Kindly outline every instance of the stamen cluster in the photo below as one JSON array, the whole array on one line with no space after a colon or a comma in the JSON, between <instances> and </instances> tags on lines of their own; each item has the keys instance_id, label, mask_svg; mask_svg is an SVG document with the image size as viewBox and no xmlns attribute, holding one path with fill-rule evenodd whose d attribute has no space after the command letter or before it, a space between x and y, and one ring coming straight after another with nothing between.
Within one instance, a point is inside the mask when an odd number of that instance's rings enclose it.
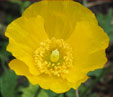
<instances>
[{"instance_id":1,"label":"stamen cluster","mask_svg":"<svg viewBox=\"0 0 113 97\"><path fill-rule=\"evenodd\" d=\"M68 45L70 44L66 43L63 39L59 39L53 38L50 40L51 39L45 40L46 41L40 43L40 47L35 50L34 55L33 55L36 67L39 69L40 73L44 73L46 74L60 76L65 73L68 73L70 68L72 67L72 59L73 61L72 52L72 48Z\"/></svg>"}]
</instances>

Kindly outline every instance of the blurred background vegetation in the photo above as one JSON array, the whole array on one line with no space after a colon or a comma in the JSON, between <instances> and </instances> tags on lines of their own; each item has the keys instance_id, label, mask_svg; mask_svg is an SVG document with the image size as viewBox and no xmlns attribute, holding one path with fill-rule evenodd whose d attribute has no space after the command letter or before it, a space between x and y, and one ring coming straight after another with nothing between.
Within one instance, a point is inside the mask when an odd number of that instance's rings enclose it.
<instances>
[{"instance_id":1,"label":"blurred background vegetation","mask_svg":"<svg viewBox=\"0 0 113 97\"><path fill-rule=\"evenodd\" d=\"M12 0L14 1L9 0L11 1L0 1L0 97L75 97L75 90L72 89L66 93L62 94L57 94L49 90L45 90L40 88L38 85L34 86L30 84L26 78L22 76L19 76L15 75L15 73L8 68L8 62L14 58L10 53L6 51L6 47L8 43L8 39L4 36L5 28L6 30L7 25L15 19L19 17L23 13L24 9L28 7L31 4L35 2L33 1L20 1ZM79 0L74 0L81 3L85 6L91 9L95 14L98 20L99 24L105 31L109 36L110 38L110 42L109 46L106 51L107 55L108 61L105 65L105 68L103 69L96 70L93 72L88 73L88 74L91 78L85 83L80 86L79 89L79 96L82 97L113 97L113 1L111 0L83 0L85 1Z\"/></svg>"}]
</instances>

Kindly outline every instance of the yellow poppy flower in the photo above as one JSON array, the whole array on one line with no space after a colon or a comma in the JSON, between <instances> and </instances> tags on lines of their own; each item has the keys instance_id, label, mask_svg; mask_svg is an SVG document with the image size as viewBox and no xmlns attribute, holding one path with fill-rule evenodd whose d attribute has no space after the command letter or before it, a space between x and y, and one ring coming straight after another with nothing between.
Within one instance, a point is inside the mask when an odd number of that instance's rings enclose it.
<instances>
[{"instance_id":1,"label":"yellow poppy flower","mask_svg":"<svg viewBox=\"0 0 113 97\"><path fill-rule=\"evenodd\" d=\"M8 26L5 34L9 39L9 43L7 49L7 50L13 54L16 58L9 63L9 67L16 72L17 76L18 75L26 76L32 84L39 84L42 88L47 89L49 89L57 93L62 93L67 91L71 88L77 89L80 85L81 83L86 81L88 78L87 73L94 70L99 68L103 68L107 60L106 58L105 49L108 47L109 39L108 37L101 27L99 26L94 14L87 8L76 2L72 1L42 1L33 4L28 8L25 11L21 17L15 20Z\"/></svg>"}]
</instances>

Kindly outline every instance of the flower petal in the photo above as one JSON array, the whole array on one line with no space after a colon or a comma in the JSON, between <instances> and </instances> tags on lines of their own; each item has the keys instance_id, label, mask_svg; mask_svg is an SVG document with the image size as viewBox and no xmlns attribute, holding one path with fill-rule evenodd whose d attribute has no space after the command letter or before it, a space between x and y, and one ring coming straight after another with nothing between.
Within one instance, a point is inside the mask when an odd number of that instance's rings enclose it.
<instances>
[{"instance_id":1,"label":"flower petal","mask_svg":"<svg viewBox=\"0 0 113 97\"><path fill-rule=\"evenodd\" d=\"M77 57L77 59L81 59L83 58L84 60L85 56L88 56L101 50L105 50L108 46L109 42L109 39L107 35L103 30L102 28L98 26L99 25L92 22L86 21L80 21L82 22L78 22L75 28L75 30L72 34L67 41L72 47L74 55L74 57ZM76 61L76 58L75 59Z\"/></svg>"},{"instance_id":2,"label":"flower petal","mask_svg":"<svg viewBox=\"0 0 113 97\"><path fill-rule=\"evenodd\" d=\"M17 75L21 75L24 76L22 75L26 76L30 76L31 74L29 72L28 68L25 63L22 63L24 62L17 60L19 59L13 59L9 64L10 69L11 69L15 71Z\"/></svg>"},{"instance_id":3,"label":"flower petal","mask_svg":"<svg viewBox=\"0 0 113 97\"><path fill-rule=\"evenodd\" d=\"M26 65L30 68L30 72L34 74L38 74L38 70L36 68L33 64L34 64L33 61L33 53L36 48L41 44L39 43L47 39L48 37L44 29L44 22L42 17L40 16L36 16L38 17L32 18L21 17L12 22L8 27L5 34L9 39L9 43L7 49L8 51L12 52L13 55L18 59L26 63Z\"/></svg>"},{"instance_id":4,"label":"flower petal","mask_svg":"<svg viewBox=\"0 0 113 97\"><path fill-rule=\"evenodd\" d=\"M74 28L77 22L84 20L94 21L97 22L95 17L93 13L87 8L86 8L80 4L76 2L72 1L51 1L53 2L49 1L40 1L42 2L35 3L28 8L27 9L23 14L23 16L28 17L36 17L38 15L42 16L44 18L45 22L45 27L46 31L49 35L49 37L53 37L66 39L74 30Z\"/></svg>"},{"instance_id":5,"label":"flower petal","mask_svg":"<svg viewBox=\"0 0 113 97\"><path fill-rule=\"evenodd\" d=\"M107 60L106 57L105 50L108 46L109 42L109 39L106 33L96 24L95 24L87 21L84 21L77 23L74 33L71 36L67 41L72 47L73 48L73 52L74 62L73 61L74 66L70 72L66 77L70 82L74 82L75 81L76 83L77 79L77 78L81 79L85 76L86 76L89 71L90 71L104 67L104 63L105 64Z\"/></svg>"},{"instance_id":6,"label":"flower petal","mask_svg":"<svg viewBox=\"0 0 113 97\"><path fill-rule=\"evenodd\" d=\"M29 69L26 64L21 61L18 60L18 59L14 59L9 63L9 67L16 72L17 76L18 75L26 76L32 84L37 85L35 84L39 84L42 88L47 89L48 89L52 90L57 93L62 93L68 91L72 86L74 89L78 88L78 87L81 83L82 82L86 81L87 78L84 78L84 81L83 79L81 80L77 80L79 81L75 83L71 83L64 79L62 79L59 77L52 76L48 76L43 74L43 75L36 76L31 74L29 71Z\"/></svg>"},{"instance_id":7,"label":"flower petal","mask_svg":"<svg viewBox=\"0 0 113 97\"><path fill-rule=\"evenodd\" d=\"M39 84L42 88L47 89L49 89L57 93L62 93L67 91L71 88L67 80L65 80L59 77L44 75L46 74L41 74L43 75L35 76L29 76L28 78L32 84Z\"/></svg>"}]
</instances>

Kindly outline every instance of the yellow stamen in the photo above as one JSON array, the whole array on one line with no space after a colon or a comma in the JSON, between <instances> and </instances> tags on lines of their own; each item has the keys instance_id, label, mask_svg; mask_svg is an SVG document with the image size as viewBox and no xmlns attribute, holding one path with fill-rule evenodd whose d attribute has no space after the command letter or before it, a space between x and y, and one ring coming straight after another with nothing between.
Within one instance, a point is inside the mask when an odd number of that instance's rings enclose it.
<instances>
[{"instance_id":1,"label":"yellow stamen","mask_svg":"<svg viewBox=\"0 0 113 97\"><path fill-rule=\"evenodd\" d=\"M34 53L34 60L36 64L35 64L37 68L40 72L40 73L44 73L49 75L62 76L62 74L67 73L68 73L70 68L71 68L73 64L72 63L73 58L72 55L72 49L68 43L66 43L63 39L59 39L53 38L50 40L46 40L42 42L41 43L39 49L38 47Z\"/></svg>"}]
</instances>

